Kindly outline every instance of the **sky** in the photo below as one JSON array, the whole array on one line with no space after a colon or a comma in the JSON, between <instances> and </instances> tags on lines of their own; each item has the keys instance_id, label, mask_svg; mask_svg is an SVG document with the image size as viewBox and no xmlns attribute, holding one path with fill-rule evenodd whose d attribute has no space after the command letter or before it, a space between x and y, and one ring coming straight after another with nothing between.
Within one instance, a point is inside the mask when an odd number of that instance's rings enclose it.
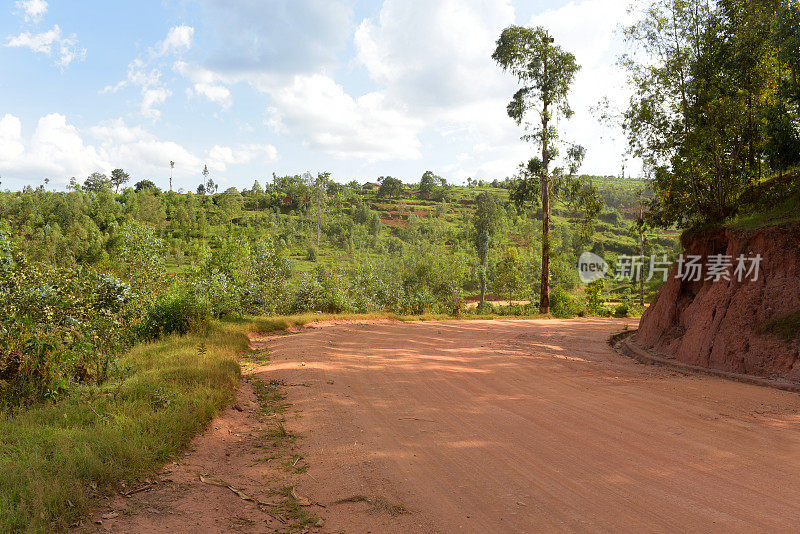
<instances>
[{"instance_id":1,"label":"sky","mask_svg":"<svg viewBox=\"0 0 800 534\"><path fill-rule=\"evenodd\" d=\"M389 174L411 184L428 169L456 184L470 178L490 180L514 175L520 162L534 155L534 147L519 138L524 132L506 114L506 105L517 88L516 81L490 59L501 29L513 24L546 26L561 46L574 53L581 68L570 96L575 117L558 123L564 139L586 146L587 154L581 173L619 176L626 146L621 132L600 123L590 110L604 97L621 106L626 98L625 76L615 64L622 47L617 25L629 20L626 0L177 0L10 0L1 0L0 15L0 187L12 190L49 181L48 188L63 189L73 175L80 181L93 172L124 168L134 180L149 179L166 189L174 160L174 189L196 189L204 164L220 187L249 188L257 178L263 185L277 175L327 171L339 182L375 180Z\"/></svg>"}]
</instances>

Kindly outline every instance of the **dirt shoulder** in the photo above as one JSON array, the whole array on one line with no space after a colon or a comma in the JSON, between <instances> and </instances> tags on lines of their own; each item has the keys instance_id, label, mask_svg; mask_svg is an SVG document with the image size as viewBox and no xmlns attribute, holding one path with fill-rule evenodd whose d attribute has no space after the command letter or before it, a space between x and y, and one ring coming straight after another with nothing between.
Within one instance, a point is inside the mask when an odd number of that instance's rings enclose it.
<instances>
[{"instance_id":1,"label":"dirt shoulder","mask_svg":"<svg viewBox=\"0 0 800 534\"><path fill-rule=\"evenodd\" d=\"M286 501L276 490L295 487L294 505L315 518L298 527L320 532L677 531L792 531L800 520L800 395L640 364L617 354L606 344L607 336L635 320L570 320L345 323L306 328L296 333L255 339L254 347L269 350L270 364L251 367L239 393L238 407L227 410L204 435L197 438L187 456L160 475L161 482L140 493L110 501L90 528L118 532L262 532L288 529ZM254 392L254 384L280 385L290 405L280 414L264 413ZM299 439L283 445L271 460L270 433L276 420L282 420L286 432ZM245 500L230 488L201 482L200 473L226 482L252 500Z\"/></svg>"}]
</instances>

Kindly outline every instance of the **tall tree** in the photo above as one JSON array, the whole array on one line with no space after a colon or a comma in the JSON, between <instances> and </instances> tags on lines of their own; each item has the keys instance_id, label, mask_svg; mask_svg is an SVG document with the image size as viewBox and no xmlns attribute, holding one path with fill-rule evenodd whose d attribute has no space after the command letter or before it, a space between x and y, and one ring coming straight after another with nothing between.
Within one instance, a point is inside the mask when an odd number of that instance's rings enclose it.
<instances>
[{"instance_id":1,"label":"tall tree","mask_svg":"<svg viewBox=\"0 0 800 534\"><path fill-rule=\"evenodd\" d=\"M381 177L377 180L380 182L380 186L377 192L377 197L381 198L386 197L399 197L403 195L404 189L402 181L394 177L388 176L384 177Z\"/></svg>"},{"instance_id":2,"label":"tall tree","mask_svg":"<svg viewBox=\"0 0 800 534\"><path fill-rule=\"evenodd\" d=\"M94 172L88 176L83 185L83 189L87 191L96 192L94 193L100 192L104 188L111 188L111 182L108 177L104 174L98 172Z\"/></svg>"},{"instance_id":3,"label":"tall tree","mask_svg":"<svg viewBox=\"0 0 800 534\"><path fill-rule=\"evenodd\" d=\"M562 193L571 200L586 200L587 213L593 218L599 212L597 194L591 195L592 187L581 183L573 176L581 164L585 151L581 146L568 145L566 160L570 172L566 175L562 167L550 168L559 154L559 135L553 123L557 116L568 118L573 114L568 102L568 92L579 69L574 55L554 44L554 40L544 27L509 26L501 34L492 57L504 70L515 76L522 87L516 92L507 108L508 115L528 131L522 138L533 143L540 149L540 155L521 165L513 196L518 203L529 201L541 201L542 215L542 264L540 290L540 313L549 313L551 243L550 238L550 216L551 194ZM530 111L535 111L539 118L539 125L526 121Z\"/></svg>"},{"instance_id":4,"label":"tall tree","mask_svg":"<svg viewBox=\"0 0 800 534\"><path fill-rule=\"evenodd\" d=\"M170 161L170 170L171 168L169 187L170 192L174 191L173 190L173 173L175 165L175 161Z\"/></svg>"},{"instance_id":5,"label":"tall tree","mask_svg":"<svg viewBox=\"0 0 800 534\"><path fill-rule=\"evenodd\" d=\"M488 258L491 242L499 228L502 212L495 196L487 192L482 192L475 199L476 206L472 221L474 243L479 255L481 268L480 273L480 301L479 306L483 307L485 300Z\"/></svg>"},{"instance_id":6,"label":"tall tree","mask_svg":"<svg viewBox=\"0 0 800 534\"><path fill-rule=\"evenodd\" d=\"M218 186L214 182L212 178L210 178L210 172L208 169L207 165L204 164L204 167L202 173L204 179L205 185L205 189L206 193L211 194L217 193Z\"/></svg>"},{"instance_id":7,"label":"tall tree","mask_svg":"<svg viewBox=\"0 0 800 534\"><path fill-rule=\"evenodd\" d=\"M264 192L264 190L258 180L255 180L253 186L251 190L255 197L255 210L258 211L260 210L260 199L259 201L260 194Z\"/></svg>"},{"instance_id":8,"label":"tall tree","mask_svg":"<svg viewBox=\"0 0 800 534\"><path fill-rule=\"evenodd\" d=\"M122 169L117 168L117 169L112 170L110 178L111 183L115 189L115 193L119 193L119 187L124 184L128 182L130 178L129 174Z\"/></svg>"},{"instance_id":9,"label":"tall tree","mask_svg":"<svg viewBox=\"0 0 800 534\"><path fill-rule=\"evenodd\" d=\"M433 192L435 187L441 183L442 179L436 175L431 171L425 171L421 178L419 186L419 192L421 197L426 199L430 198Z\"/></svg>"}]
</instances>

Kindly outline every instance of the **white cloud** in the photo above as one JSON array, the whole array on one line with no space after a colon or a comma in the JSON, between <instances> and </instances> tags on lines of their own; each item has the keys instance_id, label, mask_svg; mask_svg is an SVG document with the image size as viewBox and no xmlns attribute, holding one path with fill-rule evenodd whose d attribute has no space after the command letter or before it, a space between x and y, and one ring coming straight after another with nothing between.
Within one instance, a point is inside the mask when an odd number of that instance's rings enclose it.
<instances>
[{"instance_id":1,"label":"white cloud","mask_svg":"<svg viewBox=\"0 0 800 534\"><path fill-rule=\"evenodd\" d=\"M175 161L174 175L178 185L187 185L200 180L200 172L206 161L211 169L222 172L232 165L244 165L258 161L268 162L278 160L278 153L274 146L266 144L248 144L230 147L217 145L206 151L194 153L176 142L163 140L139 126L130 126L122 119L109 120L80 131L61 114L51 114L41 118L33 134L27 140L23 135L22 123L18 117L8 114L0 119L0 174L7 178L24 182L39 181L47 176L65 183L73 176L81 180L92 172L98 171L108 173L114 168L124 168L134 177L134 181L146 178L166 187L169 171L169 161Z\"/></svg>"},{"instance_id":2,"label":"white cloud","mask_svg":"<svg viewBox=\"0 0 800 534\"><path fill-rule=\"evenodd\" d=\"M420 157L420 143L417 136L423 125L422 121L410 117L386 104L384 96L379 93L369 93L355 99L345 93L344 88L329 77L317 74L308 76L300 75L295 77L292 84L274 93L275 113L273 119L290 132L300 134L305 144L329 154L338 159L358 158L373 161L388 159L416 159Z\"/></svg>"},{"instance_id":3,"label":"white cloud","mask_svg":"<svg viewBox=\"0 0 800 534\"><path fill-rule=\"evenodd\" d=\"M146 87L142 89L142 94L141 113L146 117L153 119L159 119L162 113L154 106L162 105L171 94L170 91L162 87L158 87L152 88Z\"/></svg>"},{"instance_id":4,"label":"white cloud","mask_svg":"<svg viewBox=\"0 0 800 534\"><path fill-rule=\"evenodd\" d=\"M195 93L203 96L210 101L220 104L223 109L228 109L232 104L232 99L230 90L221 82L221 77L215 73L198 65L177 61L173 68L183 76L189 79L193 84L193 89L190 89L188 94L191 96Z\"/></svg>"},{"instance_id":5,"label":"white cloud","mask_svg":"<svg viewBox=\"0 0 800 534\"><path fill-rule=\"evenodd\" d=\"M15 160L24 153L25 148L22 142L21 123L20 119L7 113L0 121L0 163Z\"/></svg>"},{"instance_id":6,"label":"white cloud","mask_svg":"<svg viewBox=\"0 0 800 534\"><path fill-rule=\"evenodd\" d=\"M226 171L228 165L241 165L250 163L257 160L265 162L274 161L278 159L277 149L273 145L264 144L260 145L256 144L251 144L238 147L230 147L215 145L208 153L208 165L213 170L222 171Z\"/></svg>"},{"instance_id":7,"label":"white cloud","mask_svg":"<svg viewBox=\"0 0 800 534\"><path fill-rule=\"evenodd\" d=\"M514 81L502 73L491 58L496 39L504 27L514 23L514 9L510 1L486 2L479 0L446 0L439 2L420 0L385 0L377 19L363 20L354 37L358 59L372 79L381 86L386 100L424 124L426 135L439 135L438 146L448 146L447 154L425 154L432 159L450 160L441 171L449 174L453 179L462 180L468 176L481 177L488 173L501 177L513 174L519 162L518 157L531 149L519 140L521 132L506 114L506 104L516 89ZM491 152L458 157L449 153L455 147L481 145L494 147Z\"/></svg>"},{"instance_id":8,"label":"white cloud","mask_svg":"<svg viewBox=\"0 0 800 534\"><path fill-rule=\"evenodd\" d=\"M96 170L109 167L109 165L96 148L85 144L75 127L67 123L65 115L49 114L40 119L34 132L29 140L25 140L22 136L21 120L11 115L6 115L0 122L0 138L4 147L0 154L0 172L16 177L29 177L39 179L46 177L60 178L65 181L70 175L85 176Z\"/></svg>"},{"instance_id":9,"label":"white cloud","mask_svg":"<svg viewBox=\"0 0 800 534\"><path fill-rule=\"evenodd\" d=\"M186 25L172 27L169 31L167 37L160 43L156 47L154 51L155 55L162 56L171 53L175 53L191 49L194 33L194 28Z\"/></svg>"},{"instance_id":10,"label":"white cloud","mask_svg":"<svg viewBox=\"0 0 800 534\"><path fill-rule=\"evenodd\" d=\"M19 0L15 2L15 7L20 11L23 16L25 21L28 22L38 23L46 13L48 9L48 3L44 0Z\"/></svg>"},{"instance_id":11,"label":"white cloud","mask_svg":"<svg viewBox=\"0 0 800 534\"><path fill-rule=\"evenodd\" d=\"M163 141L140 127L129 127L121 118L102 123L89 129L90 136L97 140L101 152L116 166L124 168L136 176L154 179L158 183L157 178L169 176L169 160L176 163L174 174L176 178L186 178L198 175L202 166L202 160L182 146L172 141Z\"/></svg>"},{"instance_id":12,"label":"white cloud","mask_svg":"<svg viewBox=\"0 0 800 534\"><path fill-rule=\"evenodd\" d=\"M506 105L517 88L516 81L497 66L491 58L496 40L503 28L517 22L511 1L447 0L432 2L424 0L385 0L377 18L362 21L354 36L358 60L394 108L406 110L407 115L424 121L426 134L438 133L451 151L462 146L483 146L491 149L461 157L448 153L448 170L457 176L474 176L490 172L499 177L513 174L520 160L531 155L532 147L519 140L522 130L506 115ZM570 98L576 113L572 121L560 124L566 139L579 142L589 148L584 170L610 173L617 169L624 146L621 142L600 138L609 133L595 119L588 109L609 93L613 101L624 95L620 74L614 66L616 53L615 26L629 19L625 9L630 0L585 0L542 12L526 23L546 26L564 48L575 53L582 68Z\"/></svg>"},{"instance_id":13,"label":"white cloud","mask_svg":"<svg viewBox=\"0 0 800 534\"><path fill-rule=\"evenodd\" d=\"M162 112L158 109L172 93L161 81L161 71L159 67L163 65L162 56L176 53L191 48L194 34L194 30L191 26L181 25L170 29L165 39L149 50L145 58L137 57L128 64L127 75L125 79L113 85L109 85L100 90L100 94L116 93L130 85L136 86L140 88L142 99L140 111L143 116L155 120L160 118ZM221 98L218 90L214 87L201 87L216 98Z\"/></svg>"},{"instance_id":14,"label":"white cloud","mask_svg":"<svg viewBox=\"0 0 800 534\"><path fill-rule=\"evenodd\" d=\"M501 30L514 22L514 10L509 0L490 2L479 0L447 0L436 2L425 0L385 0L377 21L367 19L362 22L355 34L355 42L359 61L365 66L371 78L387 87L389 94L413 108L451 108L482 99L508 90L509 84L491 59L495 41Z\"/></svg>"},{"instance_id":15,"label":"white cloud","mask_svg":"<svg viewBox=\"0 0 800 534\"><path fill-rule=\"evenodd\" d=\"M63 69L75 60L82 61L85 57L87 52L85 48L80 47L76 34L66 37L62 35L61 29L57 24L52 29L45 32L34 34L30 32L24 32L16 36L9 36L6 46L16 48L28 48L34 52L54 57L56 65Z\"/></svg>"}]
</instances>

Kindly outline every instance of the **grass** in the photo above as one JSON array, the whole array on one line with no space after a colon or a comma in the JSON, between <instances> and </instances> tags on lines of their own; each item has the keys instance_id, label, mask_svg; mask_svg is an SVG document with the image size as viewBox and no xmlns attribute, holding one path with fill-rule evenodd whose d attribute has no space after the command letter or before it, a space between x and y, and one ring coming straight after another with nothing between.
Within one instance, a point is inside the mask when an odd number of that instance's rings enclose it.
<instances>
[{"instance_id":1,"label":"grass","mask_svg":"<svg viewBox=\"0 0 800 534\"><path fill-rule=\"evenodd\" d=\"M800 311L768 321L761 326L760 333L769 333L782 338L790 342L800 337Z\"/></svg>"},{"instance_id":2,"label":"grass","mask_svg":"<svg viewBox=\"0 0 800 534\"><path fill-rule=\"evenodd\" d=\"M304 507L298 500L295 494L293 486L285 486L271 491L273 494L281 498L281 503L272 508L271 512L284 518L288 523L283 531L289 532L302 530L318 522L318 517Z\"/></svg>"},{"instance_id":3,"label":"grass","mask_svg":"<svg viewBox=\"0 0 800 534\"><path fill-rule=\"evenodd\" d=\"M176 456L185 446L232 398L239 375L237 355L248 349L248 341L240 326L215 323L206 336L169 337L156 342L138 346L120 358L119 365L127 369L123 379L97 387L80 388L55 402L0 414L0 532L44 532L63 529L90 511L98 496L121 488L121 483L142 477Z\"/></svg>"},{"instance_id":4,"label":"grass","mask_svg":"<svg viewBox=\"0 0 800 534\"><path fill-rule=\"evenodd\" d=\"M281 384L274 381L266 382L259 380L253 380L253 387L260 406L263 413L267 415L271 415L284 412L288 408L289 404L283 402L286 398L282 391L277 387Z\"/></svg>"},{"instance_id":5,"label":"grass","mask_svg":"<svg viewBox=\"0 0 800 534\"><path fill-rule=\"evenodd\" d=\"M301 436L285 427L283 415L290 405L285 402L286 398L280 387L285 385L280 381L266 381L252 378L251 382L264 419L268 424L262 436L264 444L269 444L273 452L263 460L268 461L281 458L283 471L297 475L305 473L309 466L302 461L303 457L296 453L290 451L290 445L296 442ZM280 497L280 502L275 504L270 511L273 516L281 519L286 526L278 532L290 532L302 530L308 526L316 523L318 519L313 513L305 509L310 503L299 501L292 485L270 490L272 494Z\"/></svg>"}]
</instances>

